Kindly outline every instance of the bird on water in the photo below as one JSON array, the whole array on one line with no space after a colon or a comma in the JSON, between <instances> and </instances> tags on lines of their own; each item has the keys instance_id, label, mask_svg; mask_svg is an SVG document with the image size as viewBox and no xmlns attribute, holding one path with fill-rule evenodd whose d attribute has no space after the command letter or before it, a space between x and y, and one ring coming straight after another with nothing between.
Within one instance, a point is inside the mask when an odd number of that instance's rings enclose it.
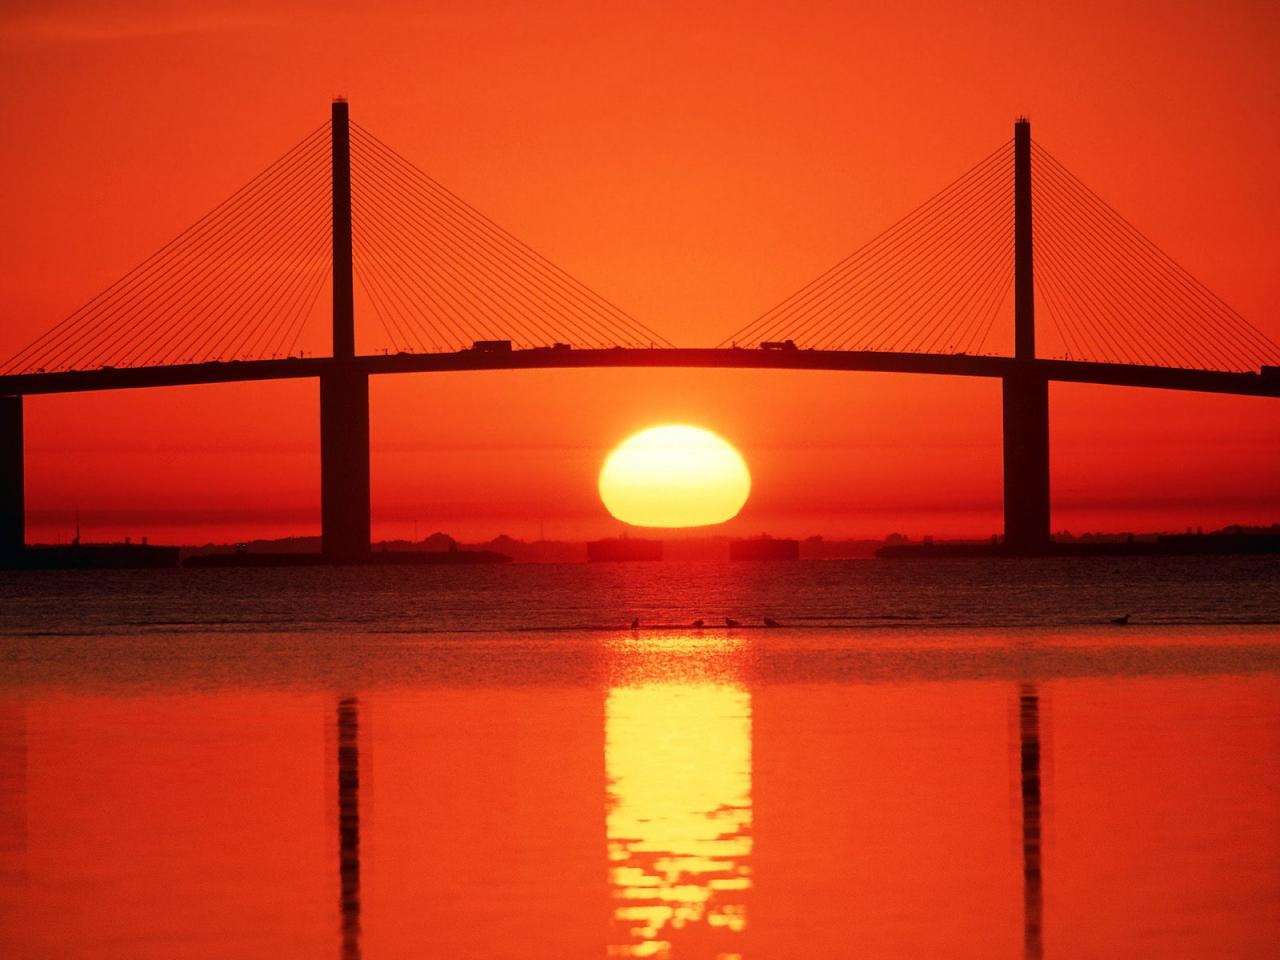
<instances>
[{"instance_id":1,"label":"bird on water","mask_svg":"<svg viewBox=\"0 0 1280 960\"><path fill-rule=\"evenodd\" d=\"M739 621L729 617L725 617L725 626L732 628L740 626Z\"/></svg>"}]
</instances>

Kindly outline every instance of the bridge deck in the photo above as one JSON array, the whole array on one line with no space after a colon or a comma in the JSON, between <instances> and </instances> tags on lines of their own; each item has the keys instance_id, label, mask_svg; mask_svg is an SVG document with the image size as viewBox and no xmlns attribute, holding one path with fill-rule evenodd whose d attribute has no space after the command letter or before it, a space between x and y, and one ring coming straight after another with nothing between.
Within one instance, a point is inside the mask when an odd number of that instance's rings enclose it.
<instances>
[{"instance_id":1,"label":"bridge deck","mask_svg":"<svg viewBox=\"0 0 1280 960\"><path fill-rule=\"evenodd\" d=\"M1019 372L1034 372L1052 381L1155 388L1252 396L1280 397L1280 372L1246 373L1047 359L1021 362L1005 357L909 353L723 348L649 348L571 349L537 348L507 352L467 350L449 353L367 355L343 363L372 375L493 370L666 367L873 372L999 378ZM237 382L314 378L341 361L326 357L203 363L0 376L0 395L33 395Z\"/></svg>"}]
</instances>

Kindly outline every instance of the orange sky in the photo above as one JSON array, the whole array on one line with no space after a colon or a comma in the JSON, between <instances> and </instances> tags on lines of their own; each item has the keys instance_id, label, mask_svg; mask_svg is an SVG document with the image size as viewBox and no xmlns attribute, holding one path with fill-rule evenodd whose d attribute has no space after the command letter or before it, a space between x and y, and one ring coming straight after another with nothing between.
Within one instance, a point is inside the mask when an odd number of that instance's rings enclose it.
<instances>
[{"instance_id":1,"label":"orange sky","mask_svg":"<svg viewBox=\"0 0 1280 960\"><path fill-rule=\"evenodd\" d=\"M355 119L540 251L680 346L715 344L829 266L1006 140L1015 115L1030 114L1037 140L1269 336L1280 341L1280 217L1278 100L1280 12L1260 4L983 4L981 16L943 4L451 4L430 11L415 3L295 4L212 0L194 13L178 2L8 3L0 15L0 122L4 122L1 355L7 357L165 242L324 120L332 94L348 95ZM594 536L618 529L597 500L594 477L606 452L632 430L671 419L702 424L732 439L754 469L754 496L729 532L986 535L1001 527L998 384L945 378L748 372L588 371L395 377L372 386L374 538L447 530L461 536ZM89 537L146 536L168 542L319 532L317 386L301 382L30 399L27 405L29 539L67 538L77 506ZM1152 529L1280 520L1280 421L1274 401L1058 385L1052 389L1054 529ZM358 348L383 347L376 323L357 317Z\"/></svg>"}]
</instances>

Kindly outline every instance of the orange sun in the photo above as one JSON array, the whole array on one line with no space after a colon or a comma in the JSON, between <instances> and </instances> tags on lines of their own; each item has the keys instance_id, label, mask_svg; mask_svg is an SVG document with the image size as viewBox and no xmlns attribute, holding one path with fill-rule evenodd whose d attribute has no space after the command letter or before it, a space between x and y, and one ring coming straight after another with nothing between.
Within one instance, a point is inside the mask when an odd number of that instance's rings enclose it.
<instances>
[{"instance_id":1,"label":"orange sun","mask_svg":"<svg viewBox=\"0 0 1280 960\"><path fill-rule=\"evenodd\" d=\"M631 436L609 454L599 474L599 492L604 505L615 518L636 526L673 528L721 524L738 514L750 494L751 478L746 462L732 445L711 431L687 425L665 425L646 429Z\"/></svg>"}]
</instances>

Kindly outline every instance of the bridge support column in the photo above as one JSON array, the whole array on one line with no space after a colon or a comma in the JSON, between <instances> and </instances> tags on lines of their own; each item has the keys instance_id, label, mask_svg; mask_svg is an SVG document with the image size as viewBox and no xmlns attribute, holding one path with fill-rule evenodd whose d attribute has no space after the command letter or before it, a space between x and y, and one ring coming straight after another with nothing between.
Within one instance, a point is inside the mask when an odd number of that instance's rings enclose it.
<instances>
[{"instance_id":1,"label":"bridge support column","mask_svg":"<svg viewBox=\"0 0 1280 960\"><path fill-rule=\"evenodd\" d=\"M1004 522L1006 548L1012 553L1031 554L1048 552L1051 541L1049 457L1048 380L1032 374L1014 374L1003 379Z\"/></svg>"},{"instance_id":2,"label":"bridge support column","mask_svg":"<svg viewBox=\"0 0 1280 960\"><path fill-rule=\"evenodd\" d=\"M1004 521L1006 550L1019 554L1047 553L1051 546L1049 470L1048 380L1034 372L1035 350L1031 147L1030 124L1024 117L1015 122L1014 151L1015 356L1017 372L1003 378Z\"/></svg>"},{"instance_id":3,"label":"bridge support column","mask_svg":"<svg viewBox=\"0 0 1280 960\"><path fill-rule=\"evenodd\" d=\"M0 396L0 556L19 554L25 546L25 516L23 398L19 396Z\"/></svg>"},{"instance_id":4,"label":"bridge support column","mask_svg":"<svg viewBox=\"0 0 1280 960\"><path fill-rule=\"evenodd\" d=\"M322 552L330 561L353 562L368 556L370 549L370 474L368 374L340 367L323 373L320 377Z\"/></svg>"},{"instance_id":5,"label":"bridge support column","mask_svg":"<svg viewBox=\"0 0 1280 960\"><path fill-rule=\"evenodd\" d=\"M331 110L332 156L333 365L320 376L321 444L322 553L329 561L356 562L368 556L370 548L370 472L368 375L349 366L354 354L354 325L350 159L348 103L337 99Z\"/></svg>"}]
</instances>

